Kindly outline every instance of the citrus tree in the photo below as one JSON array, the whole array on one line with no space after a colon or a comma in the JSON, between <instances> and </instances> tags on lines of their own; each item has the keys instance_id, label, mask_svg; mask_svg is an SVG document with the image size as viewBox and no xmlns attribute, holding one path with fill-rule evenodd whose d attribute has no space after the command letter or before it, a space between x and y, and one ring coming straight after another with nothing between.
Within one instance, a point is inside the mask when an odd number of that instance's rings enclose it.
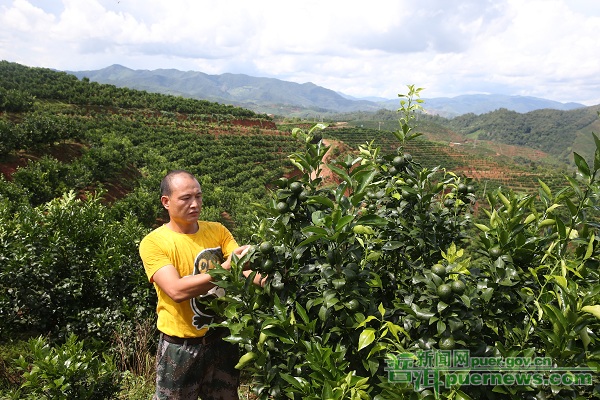
<instances>
[{"instance_id":1,"label":"citrus tree","mask_svg":"<svg viewBox=\"0 0 600 400\"><path fill-rule=\"evenodd\" d=\"M228 340L239 343L244 352L237 367L251 372L259 398L327 399L470 398L525 398L529 396L576 398L580 393L599 395L593 381L576 386L569 380L547 386L542 382L511 384L510 378L493 383L469 383L464 376L474 373L468 364L461 372L462 379L451 380L453 370L435 365L435 383L423 378L427 365L411 370L409 378L399 382L395 374L407 371L399 367L397 355L449 354L462 349L480 360L549 357L554 368L597 368L600 307L597 261L598 252L595 217L598 189L595 176L600 164L597 150L593 168L575 154L581 180L569 178L567 187L554 195L542 181L538 197L499 190L488 193L484 219L473 221L470 211L475 200L473 185L466 179L441 168L425 169L404 150L403 143L419 135L413 131L414 112L420 108L419 89L409 85L409 94L402 96L400 128L395 134L402 144L396 154L382 156L373 142L364 144L357 155L325 163L327 148L320 139L318 124L307 132L297 130L293 133L305 143L305 151L292 154L289 158L301 173L295 177L278 179L270 203L265 209L269 217L256 222L256 245L228 271L216 270L211 273L229 293L210 305L227 316ZM255 286L240 273L245 264L266 277L264 287ZM338 183L326 186L320 176L324 167L332 171ZM517 373L501 370L503 376Z\"/></svg>"}]
</instances>

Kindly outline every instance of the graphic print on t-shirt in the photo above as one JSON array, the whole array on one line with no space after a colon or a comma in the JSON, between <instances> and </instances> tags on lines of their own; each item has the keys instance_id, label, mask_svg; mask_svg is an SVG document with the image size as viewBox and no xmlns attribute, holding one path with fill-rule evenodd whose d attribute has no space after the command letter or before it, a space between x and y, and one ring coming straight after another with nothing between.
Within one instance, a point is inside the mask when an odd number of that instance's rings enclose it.
<instances>
[{"instance_id":1,"label":"graphic print on t-shirt","mask_svg":"<svg viewBox=\"0 0 600 400\"><path fill-rule=\"evenodd\" d=\"M207 293L191 299L191 307L194 313L192 324L198 329L208 328L208 327L213 321L215 316L211 310L208 310L201 300L211 297L219 297L224 295L224 289L215 286ZM211 267L211 265L221 264L224 260L222 249L219 247L217 248L211 248L202 250L196 257L194 264L194 268L193 275L207 272Z\"/></svg>"}]
</instances>

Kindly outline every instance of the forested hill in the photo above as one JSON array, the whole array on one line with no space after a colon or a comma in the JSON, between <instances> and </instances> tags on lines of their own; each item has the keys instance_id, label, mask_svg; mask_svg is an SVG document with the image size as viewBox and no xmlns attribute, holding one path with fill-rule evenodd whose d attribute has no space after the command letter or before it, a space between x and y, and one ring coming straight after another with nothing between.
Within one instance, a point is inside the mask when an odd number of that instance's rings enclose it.
<instances>
[{"instance_id":1,"label":"forested hill","mask_svg":"<svg viewBox=\"0 0 600 400\"><path fill-rule=\"evenodd\" d=\"M594 145L592 133L600 134L600 119L598 115L600 105L570 110L541 109L523 113L502 109L479 115L471 113L452 118L445 118L437 115L419 114L417 123L427 139L433 141L450 143L454 142L463 143L489 142L522 147L546 153L562 163L573 163L573 151L592 161ZM335 121L355 126L390 130L397 129L397 113L389 110L380 110L376 113L355 113L337 114Z\"/></svg>"},{"instance_id":2,"label":"forested hill","mask_svg":"<svg viewBox=\"0 0 600 400\"><path fill-rule=\"evenodd\" d=\"M152 109L164 111L196 114L203 115L228 115L234 118L259 119L271 119L264 115L245 109L203 100L192 99L176 96L159 94L125 88L118 88L113 85L101 84L85 79L80 80L75 76L45 68L35 68L0 60L0 90L7 91L13 91L10 96L13 102L28 102L27 98L32 96L38 99L56 100L75 105L108 106L123 108Z\"/></svg>"},{"instance_id":3,"label":"forested hill","mask_svg":"<svg viewBox=\"0 0 600 400\"><path fill-rule=\"evenodd\" d=\"M441 122L444 126L463 134L472 139L489 140L507 144L529 147L546 152L566 161L572 158L572 151L577 152L589 159L593 154L594 145L591 132L600 133L600 121L598 117L600 106L589 107L566 111L545 109L532 111L523 114L504 109L480 115L467 114Z\"/></svg>"}]
</instances>

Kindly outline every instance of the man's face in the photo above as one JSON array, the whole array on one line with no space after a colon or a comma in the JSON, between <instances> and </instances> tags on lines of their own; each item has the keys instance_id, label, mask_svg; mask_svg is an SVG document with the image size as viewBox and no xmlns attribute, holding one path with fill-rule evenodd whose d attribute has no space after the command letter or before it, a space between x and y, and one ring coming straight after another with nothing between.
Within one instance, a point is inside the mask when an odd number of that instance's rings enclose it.
<instances>
[{"instance_id":1,"label":"man's face","mask_svg":"<svg viewBox=\"0 0 600 400\"><path fill-rule=\"evenodd\" d=\"M170 184L171 190L171 196L161 196L161 201L163 205L167 210L172 221L179 224L193 224L198 220L202 205L202 193L201 188L197 180L186 174L178 174L173 177Z\"/></svg>"}]
</instances>

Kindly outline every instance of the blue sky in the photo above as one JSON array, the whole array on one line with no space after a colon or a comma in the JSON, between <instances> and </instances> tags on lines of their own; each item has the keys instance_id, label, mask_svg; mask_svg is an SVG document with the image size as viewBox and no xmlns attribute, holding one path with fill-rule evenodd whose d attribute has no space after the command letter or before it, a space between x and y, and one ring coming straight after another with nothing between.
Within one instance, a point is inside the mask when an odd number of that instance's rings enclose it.
<instances>
[{"instance_id":1,"label":"blue sky","mask_svg":"<svg viewBox=\"0 0 600 400\"><path fill-rule=\"evenodd\" d=\"M309 82L356 97L378 96L391 99L404 92L408 83L425 88L421 97L451 97L464 94L481 93L532 96L563 102L577 102L589 105L600 103L600 0L376 0L371 2L351 0L304 1L257 0L0 0L0 59L31 66L70 70L92 70L118 64L134 69L170 68L205 72L209 74L238 73L303 83Z\"/></svg>"}]
</instances>

